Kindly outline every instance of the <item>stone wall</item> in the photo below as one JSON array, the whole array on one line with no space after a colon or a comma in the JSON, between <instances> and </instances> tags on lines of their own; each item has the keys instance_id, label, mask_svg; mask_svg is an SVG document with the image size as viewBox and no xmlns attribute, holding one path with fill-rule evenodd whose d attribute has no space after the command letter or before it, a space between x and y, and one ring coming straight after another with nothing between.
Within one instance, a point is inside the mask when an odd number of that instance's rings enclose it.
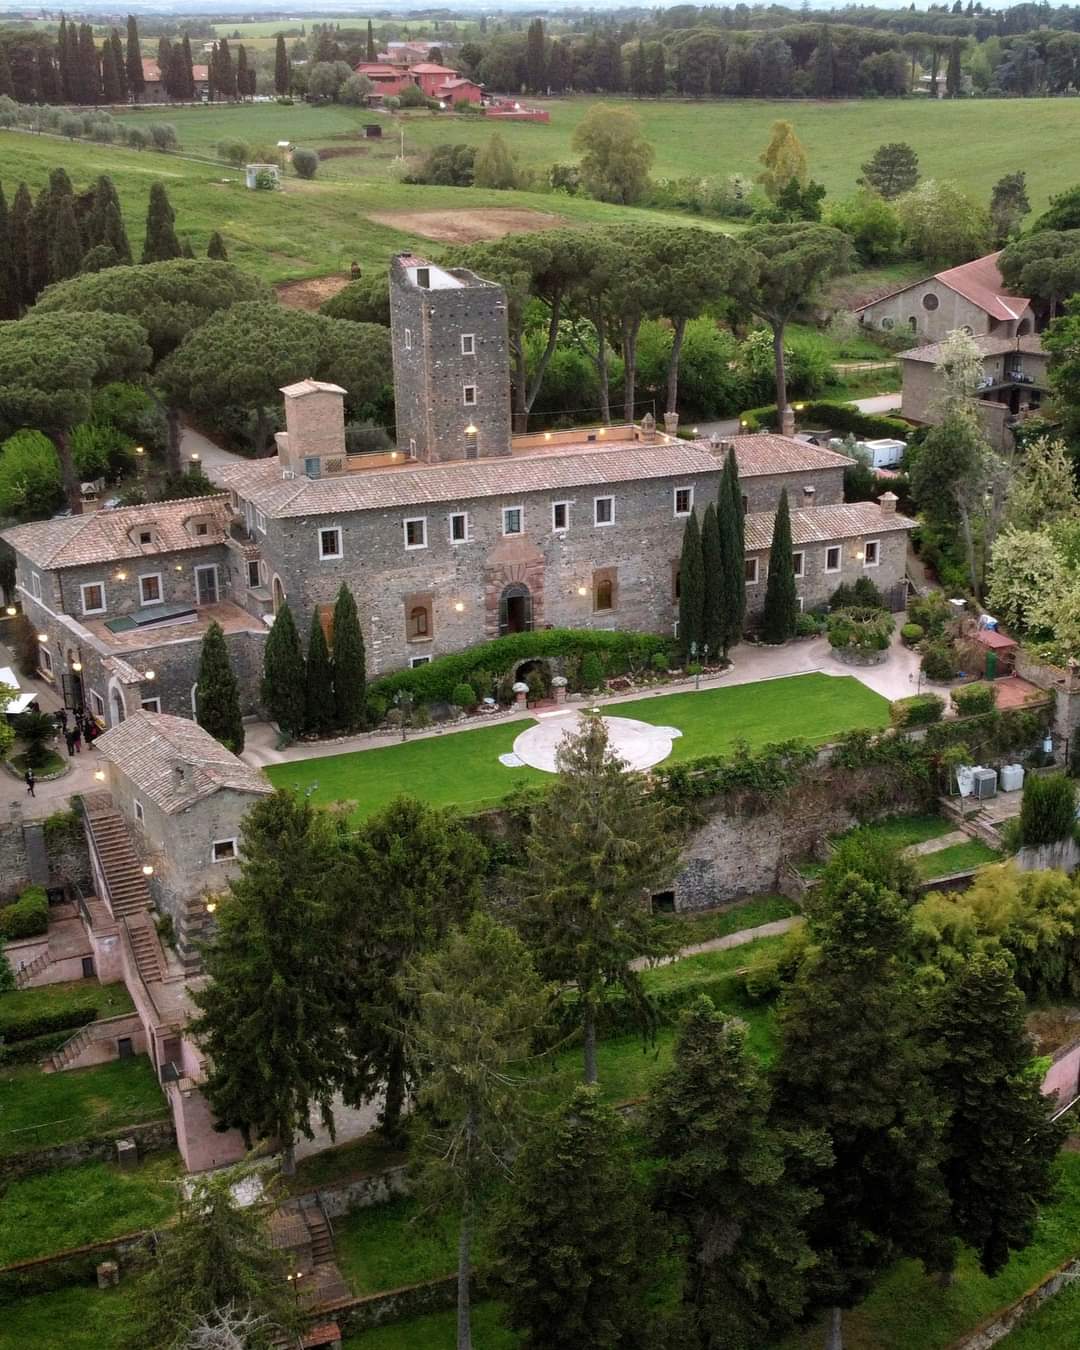
<instances>
[{"instance_id":1,"label":"stone wall","mask_svg":"<svg viewBox=\"0 0 1080 1350\"><path fill-rule=\"evenodd\" d=\"M89 1284L94 1281L97 1266L106 1261L115 1261L122 1269L128 1265L137 1251L144 1248L151 1233L145 1229L109 1239L0 1268L0 1306L28 1297L43 1294L74 1285Z\"/></svg>"},{"instance_id":2,"label":"stone wall","mask_svg":"<svg viewBox=\"0 0 1080 1350\"><path fill-rule=\"evenodd\" d=\"M103 1135L69 1142L39 1149L28 1149L24 1152L0 1156L0 1181L10 1181L24 1176L87 1163L115 1161L117 1140L130 1138L136 1141L140 1157L149 1154L168 1151L176 1147L176 1136L171 1119L163 1119L128 1126Z\"/></svg>"},{"instance_id":3,"label":"stone wall","mask_svg":"<svg viewBox=\"0 0 1080 1350\"><path fill-rule=\"evenodd\" d=\"M447 1277L343 1302L327 1309L347 1335L454 1307L456 1302L457 1286L456 1274ZM474 1273L473 1282L474 1297L482 1293L482 1281Z\"/></svg>"},{"instance_id":4,"label":"stone wall","mask_svg":"<svg viewBox=\"0 0 1080 1350\"><path fill-rule=\"evenodd\" d=\"M29 866L26 854L21 821L0 823L0 898L5 899L16 896L30 884Z\"/></svg>"},{"instance_id":5,"label":"stone wall","mask_svg":"<svg viewBox=\"0 0 1080 1350\"><path fill-rule=\"evenodd\" d=\"M1073 1041L1059 1048L1054 1054L1051 1065L1045 1076L1041 1086L1043 1094L1057 1097L1060 1105L1065 1105L1080 1093L1080 1036Z\"/></svg>"},{"instance_id":6,"label":"stone wall","mask_svg":"<svg viewBox=\"0 0 1080 1350\"><path fill-rule=\"evenodd\" d=\"M316 1193L327 1215L332 1219L344 1216L353 1210L383 1204L408 1190L407 1166L401 1165L363 1176L347 1182L319 1189Z\"/></svg>"},{"instance_id":7,"label":"stone wall","mask_svg":"<svg viewBox=\"0 0 1080 1350\"><path fill-rule=\"evenodd\" d=\"M1015 855L1013 860L1019 871L1039 871L1055 869L1071 873L1080 865L1080 847L1073 838L1069 838L1053 844L1022 848Z\"/></svg>"},{"instance_id":8,"label":"stone wall","mask_svg":"<svg viewBox=\"0 0 1080 1350\"><path fill-rule=\"evenodd\" d=\"M953 1342L947 1350L986 1350L1001 1341L1020 1325L1025 1317L1080 1277L1080 1258L1072 1258L1064 1263L1033 1288L1009 1306L988 1318L973 1332Z\"/></svg>"}]
</instances>

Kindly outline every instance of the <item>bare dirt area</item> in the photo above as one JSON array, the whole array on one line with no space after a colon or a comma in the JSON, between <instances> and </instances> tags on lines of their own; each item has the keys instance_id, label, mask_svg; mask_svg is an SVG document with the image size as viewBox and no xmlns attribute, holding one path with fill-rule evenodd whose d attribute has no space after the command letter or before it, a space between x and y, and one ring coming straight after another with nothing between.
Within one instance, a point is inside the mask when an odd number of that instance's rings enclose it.
<instances>
[{"instance_id":1,"label":"bare dirt area","mask_svg":"<svg viewBox=\"0 0 1080 1350\"><path fill-rule=\"evenodd\" d=\"M350 279L348 274L337 274L318 278L280 283L274 287L278 299L284 306L315 312L326 301L330 299L346 286Z\"/></svg>"},{"instance_id":2,"label":"bare dirt area","mask_svg":"<svg viewBox=\"0 0 1080 1350\"><path fill-rule=\"evenodd\" d=\"M465 244L499 239L510 233L531 232L559 227L566 223L564 218L554 213L541 212L526 208L506 208L495 207L442 211L410 211L402 210L371 213L368 219L392 228L440 242Z\"/></svg>"}]
</instances>

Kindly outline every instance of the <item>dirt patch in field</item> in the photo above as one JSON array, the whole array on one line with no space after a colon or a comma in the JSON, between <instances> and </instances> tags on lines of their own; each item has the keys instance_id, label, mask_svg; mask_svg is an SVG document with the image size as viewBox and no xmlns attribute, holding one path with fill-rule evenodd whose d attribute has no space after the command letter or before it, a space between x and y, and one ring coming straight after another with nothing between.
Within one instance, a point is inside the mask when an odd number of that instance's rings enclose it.
<instances>
[{"instance_id":1,"label":"dirt patch in field","mask_svg":"<svg viewBox=\"0 0 1080 1350\"><path fill-rule=\"evenodd\" d=\"M531 232L559 227L566 223L565 218L553 213L541 212L526 208L501 208L495 207L438 211L391 211L371 213L368 218L379 224L441 242L465 244L499 239L510 233Z\"/></svg>"},{"instance_id":2,"label":"dirt patch in field","mask_svg":"<svg viewBox=\"0 0 1080 1350\"><path fill-rule=\"evenodd\" d=\"M317 153L320 161L345 157L353 157L367 155L370 148L366 146L355 145L351 146L333 146L318 148Z\"/></svg>"},{"instance_id":3,"label":"dirt patch in field","mask_svg":"<svg viewBox=\"0 0 1080 1350\"><path fill-rule=\"evenodd\" d=\"M280 283L273 287L280 302L286 306L313 312L318 310L323 303L330 299L346 286L350 279L348 274L339 274L318 278Z\"/></svg>"}]
</instances>

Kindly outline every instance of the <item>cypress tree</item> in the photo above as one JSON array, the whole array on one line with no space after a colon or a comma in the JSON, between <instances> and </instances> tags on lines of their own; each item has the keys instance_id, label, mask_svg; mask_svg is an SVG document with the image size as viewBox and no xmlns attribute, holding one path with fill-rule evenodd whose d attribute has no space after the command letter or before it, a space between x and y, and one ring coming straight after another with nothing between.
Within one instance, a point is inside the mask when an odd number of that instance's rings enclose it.
<instances>
[{"instance_id":1,"label":"cypress tree","mask_svg":"<svg viewBox=\"0 0 1080 1350\"><path fill-rule=\"evenodd\" d=\"M176 96L172 55L172 45L168 37L162 35L159 39L157 58L160 79L166 94L171 98Z\"/></svg>"},{"instance_id":2,"label":"cypress tree","mask_svg":"<svg viewBox=\"0 0 1080 1350\"><path fill-rule=\"evenodd\" d=\"M52 53L43 47L38 49L37 58L37 95L40 102L47 104L53 104L60 100L61 94L58 74Z\"/></svg>"},{"instance_id":3,"label":"cypress tree","mask_svg":"<svg viewBox=\"0 0 1080 1350\"><path fill-rule=\"evenodd\" d=\"M195 255L189 239L186 236L181 245L181 257L188 259L194 259Z\"/></svg>"},{"instance_id":4,"label":"cypress tree","mask_svg":"<svg viewBox=\"0 0 1080 1350\"><path fill-rule=\"evenodd\" d=\"M50 193L47 187L41 190L34 201L28 228L27 273L28 304L33 302L49 282L49 241L48 230L50 214Z\"/></svg>"},{"instance_id":5,"label":"cypress tree","mask_svg":"<svg viewBox=\"0 0 1080 1350\"><path fill-rule=\"evenodd\" d=\"M208 244L207 253L207 257L214 260L227 261L228 257L223 241L219 232L215 231L211 235Z\"/></svg>"},{"instance_id":6,"label":"cypress tree","mask_svg":"<svg viewBox=\"0 0 1080 1350\"><path fill-rule=\"evenodd\" d=\"M124 225L118 197L113 181L108 175L102 175L94 186L94 204L87 221L87 242L89 246L106 245L112 250L120 263L128 265L132 264L132 253Z\"/></svg>"},{"instance_id":7,"label":"cypress tree","mask_svg":"<svg viewBox=\"0 0 1080 1350\"><path fill-rule=\"evenodd\" d=\"M264 654L264 672L260 694L272 721L277 722L283 734L294 738L302 733L306 715L305 664L294 619L288 604L284 603L278 612L266 642Z\"/></svg>"},{"instance_id":8,"label":"cypress tree","mask_svg":"<svg viewBox=\"0 0 1080 1350\"><path fill-rule=\"evenodd\" d=\"M102 93L99 61L92 28L89 24L81 24L78 33L78 75L81 99L84 104L95 105L100 104Z\"/></svg>"},{"instance_id":9,"label":"cypress tree","mask_svg":"<svg viewBox=\"0 0 1080 1350\"><path fill-rule=\"evenodd\" d=\"M102 48L101 67L102 88L104 101L108 104L119 104L122 100L121 88L117 69L115 52L111 39L107 39Z\"/></svg>"},{"instance_id":10,"label":"cypress tree","mask_svg":"<svg viewBox=\"0 0 1080 1350\"><path fill-rule=\"evenodd\" d=\"M58 70L58 81L61 94L64 101L73 102L72 87L72 77L69 66L66 18L62 14L59 26L56 47L56 55Z\"/></svg>"},{"instance_id":11,"label":"cypress tree","mask_svg":"<svg viewBox=\"0 0 1080 1350\"><path fill-rule=\"evenodd\" d=\"M723 565L722 609L725 627L724 652L741 640L745 616L746 599L745 590L745 532L741 488L734 448L728 453L721 479L717 516L720 534Z\"/></svg>"},{"instance_id":12,"label":"cypress tree","mask_svg":"<svg viewBox=\"0 0 1080 1350\"><path fill-rule=\"evenodd\" d=\"M335 706L332 667L324 629L318 609L313 614L307 654L306 712L306 729L309 734L325 735L333 730L335 723Z\"/></svg>"},{"instance_id":13,"label":"cypress tree","mask_svg":"<svg viewBox=\"0 0 1080 1350\"><path fill-rule=\"evenodd\" d=\"M181 97L189 102L194 98L195 90L195 84L193 72L193 60L189 36L185 33L180 52L180 65L182 77L181 84Z\"/></svg>"},{"instance_id":14,"label":"cypress tree","mask_svg":"<svg viewBox=\"0 0 1080 1350\"><path fill-rule=\"evenodd\" d=\"M20 305L24 307L32 303L30 244L30 231L33 212L33 201L26 183L20 182L12 203L9 226L14 266Z\"/></svg>"},{"instance_id":15,"label":"cypress tree","mask_svg":"<svg viewBox=\"0 0 1080 1350\"><path fill-rule=\"evenodd\" d=\"M774 520L773 535L769 558L769 568L762 624L762 635L768 643L780 643L795 635L798 609L788 500L786 491L781 490L779 502Z\"/></svg>"},{"instance_id":16,"label":"cypress tree","mask_svg":"<svg viewBox=\"0 0 1080 1350\"><path fill-rule=\"evenodd\" d=\"M237 92L236 78L233 62L227 39L223 37L219 43L215 63L216 67L215 76L215 83L218 90L225 99L234 100Z\"/></svg>"},{"instance_id":17,"label":"cypress tree","mask_svg":"<svg viewBox=\"0 0 1080 1350\"><path fill-rule=\"evenodd\" d=\"M65 44L65 62L70 92L67 96L71 102L78 103L82 101L82 84L79 68L78 30L73 22L67 28Z\"/></svg>"},{"instance_id":18,"label":"cypress tree","mask_svg":"<svg viewBox=\"0 0 1080 1350\"><path fill-rule=\"evenodd\" d=\"M128 102L130 90L127 72L123 41L118 30L113 28L109 41L113 51L113 59L116 69L121 102Z\"/></svg>"},{"instance_id":19,"label":"cypress tree","mask_svg":"<svg viewBox=\"0 0 1080 1350\"><path fill-rule=\"evenodd\" d=\"M701 534L703 574L703 617L702 626L703 640L714 658L719 657L724 649L727 626L723 605L724 597L724 575L722 547L716 507L710 501L704 513Z\"/></svg>"},{"instance_id":20,"label":"cypress tree","mask_svg":"<svg viewBox=\"0 0 1080 1350\"><path fill-rule=\"evenodd\" d=\"M143 72L141 49L135 16L129 15L127 21L127 41L125 62L128 90L131 97L136 103L145 89L145 80Z\"/></svg>"},{"instance_id":21,"label":"cypress tree","mask_svg":"<svg viewBox=\"0 0 1080 1350\"><path fill-rule=\"evenodd\" d=\"M823 24L812 61L812 91L814 96L820 98L831 98L835 92L835 64L831 32L828 26Z\"/></svg>"},{"instance_id":22,"label":"cypress tree","mask_svg":"<svg viewBox=\"0 0 1080 1350\"><path fill-rule=\"evenodd\" d=\"M366 52L366 61L371 62L376 62L376 49L373 31L372 21L368 18L367 25Z\"/></svg>"},{"instance_id":23,"label":"cypress tree","mask_svg":"<svg viewBox=\"0 0 1080 1350\"><path fill-rule=\"evenodd\" d=\"M280 96L287 94L290 82L289 61L283 34L278 34L276 39L275 56L275 92Z\"/></svg>"},{"instance_id":24,"label":"cypress tree","mask_svg":"<svg viewBox=\"0 0 1080 1350\"><path fill-rule=\"evenodd\" d=\"M347 730L357 729L363 723L366 705L366 677L364 644L355 601L349 588L343 583L336 599L333 616L333 674L335 714L338 727Z\"/></svg>"},{"instance_id":25,"label":"cypress tree","mask_svg":"<svg viewBox=\"0 0 1080 1350\"><path fill-rule=\"evenodd\" d=\"M83 248L75 215L73 197L69 192L50 193L47 223L47 264L49 284L65 280L78 274L83 256Z\"/></svg>"},{"instance_id":26,"label":"cypress tree","mask_svg":"<svg viewBox=\"0 0 1080 1350\"><path fill-rule=\"evenodd\" d=\"M237 47L236 64L236 85L238 97L242 100L247 96L248 72L247 55L245 46L241 44Z\"/></svg>"},{"instance_id":27,"label":"cypress tree","mask_svg":"<svg viewBox=\"0 0 1080 1350\"><path fill-rule=\"evenodd\" d=\"M145 242L141 260L143 264L171 260L182 256L182 250L174 228L175 214L169 202L164 185L156 181L151 187L148 210Z\"/></svg>"},{"instance_id":28,"label":"cypress tree","mask_svg":"<svg viewBox=\"0 0 1080 1350\"><path fill-rule=\"evenodd\" d=\"M232 669L222 627L214 620L209 626L202 642L196 689L197 722L200 726L233 753L238 755L243 751L245 738L238 695L238 682Z\"/></svg>"},{"instance_id":29,"label":"cypress tree","mask_svg":"<svg viewBox=\"0 0 1080 1350\"><path fill-rule=\"evenodd\" d=\"M0 184L0 319L16 319L21 311L21 298L18 274L16 269L12 235L12 224L2 186Z\"/></svg>"},{"instance_id":30,"label":"cypress tree","mask_svg":"<svg viewBox=\"0 0 1080 1350\"><path fill-rule=\"evenodd\" d=\"M686 522L679 566L679 644L689 656L692 642L699 649L703 641L704 595L704 581L701 539L695 511Z\"/></svg>"},{"instance_id":31,"label":"cypress tree","mask_svg":"<svg viewBox=\"0 0 1080 1350\"><path fill-rule=\"evenodd\" d=\"M5 46L0 46L0 96L14 98L14 87L9 63Z\"/></svg>"}]
</instances>

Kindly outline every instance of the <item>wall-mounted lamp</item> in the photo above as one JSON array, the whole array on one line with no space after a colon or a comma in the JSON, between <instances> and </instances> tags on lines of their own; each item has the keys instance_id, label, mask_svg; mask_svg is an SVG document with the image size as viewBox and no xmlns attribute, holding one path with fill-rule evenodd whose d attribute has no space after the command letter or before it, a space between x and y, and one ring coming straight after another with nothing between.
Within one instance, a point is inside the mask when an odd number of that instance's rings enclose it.
<instances>
[{"instance_id":1,"label":"wall-mounted lamp","mask_svg":"<svg viewBox=\"0 0 1080 1350\"><path fill-rule=\"evenodd\" d=\"M598 436L602 438L606 433L606 428L600 428L598 431Z\"/></svg>"},{"instance_id":2,"label":"wall-mounted lamp","mask_svg":"<svg viewBox=\"0 0 1080 1350\"><path fill-rule=\"evenodd\" d=\"M855 556L858 561L864 561L864 552L860 550L856 552Z\"/></svg>"},{"instance_id":3,"label":"wall-mounted lamp","mask_svg":"<svg viewBox=\"0 0 1080 1350\"><path fill-rule=\"evenodd\" d=\"M145 450L143 446L139 445L134 447L134 451L135 455L139 456L143 456L145 454Z\"/></svg>"},{"instance_id":4,"label":"wall-mounted lamp","mask_svg":"<svg viewBox=\"0 0 1080 1350\"><path fill-rule=\"evenodd\" d=\"M695 437L699 435L699 429L697 425L692 428L692 435Z\"/></svg>"},{"instance_id":5,"label":"wall-mounted lamp","mask_svg":"<svg viewBox=\"0 0 1080 1350\"><path fill-rule=\"evenodd\" d=\"M152 669L150 669L145 672L144 676L145 680L149 681L153 681L156 677L156 672Z\"/></svg>"},{"instance_id":6,"label":"wall-mounted lamp","mask_svg":"<svg viewBox=\"0 0 1080 1350\"><path fill-rule=\"evenodd\" d=\"M458 601L454 605L455 612L462 613L465 607L463 602Z\"/></svg>"},{"instance_id":7,"label":"wall-mounted lamp","mask_svg":"<svg viewBox=\"0 0 1080 1350\"><path fill-rule=\"evenodd\" d=\"M15 606L10 605L6 607L6 613L10 618L16 615L17 611Z\"/></svg>"},{"instance_id":8,"label":"wall-mounted lamp","mask_svg":"<svg viewBox=\"0 0 1080 1350\"><path fill-rule=\"evenodd\" d=\"M477 428L471 421L465 430L465 434L469 436L477 436Z\"/></svg>"},{"instance_id":9,"label":"wall-mounted lamp","mask_svg":"<svg viewBox=\"0 0 1080 1350\"><path fill-rule=\"evenodd\" d=\"M40 643L47 644L49 639L49 635L44 632L37 632L37 638Z\"/></svg>"},{"instance_id":10,"label":"wall-mounted lamp","mask_svg":"<svg viewBox=\"0 0 1080 1350\"><path fill-rule=\"evenodd\" d=\"M392 450L390 453L391 460L396 460L398 453L396 450Z\"/></svg>"},{"instance_id":11,"label":"wall-mounted lamp","mask_svg":"<svg viewBox=\"0 0 1080 1350\"><path fill-rule=\"evenodd\" d=\"M71 667L74 672L77 673L81 672L82 668L82 663L78 660L74 660Z\"/></svg>"},{"instance_id":12,"label":"wall-mounted lamp","mask_svg":"<svg viewBox=\"0 0 1080 1350\"><path fill-rule=\"evenodd\" d=\"M175 565L175 571L180 574L183 570L183 567L180 563Z\"/></svg>"},{"instance_id":13,"label":"wall-mounted lamp","mask_svg":"<svg viewBox=\"0 0 1080 1350\"><path fill-rule=\"evenodd\" d=\"M154 876L154 867L149 864L144 864L141 869L144 876L149 877Z\"/></svg>"},{"instance_id":14,"label":"wall-mounted lamp","mask_svg":"<svg viewBox=\"0 0 1080 1350\"><path fill-rule=\"evenodd\" d=\"M106 775L104 770L98 768L93 775L94 779L98 781L105 781Z\"/></svg>"},{"instance_id":15,"label":"wall-mounted lamp","mask_svg":"<svg viewBox=\"0 0 1080 1350\"><path fill-rule=\"evenodd\" d=\"M127 577L126 571L122 570L118 570L115 575L117 580L124 581Z\"/></svg>"},{"instance_id":16,"label":"wall-mounted lamp","mask_svg":"<svg viewBox=\"0 0 1080 1350\"><path fill-rule=\"evenodd\" d=\"M589 593L586 587L582 585L577 587L577 592L579 596L584 597Z\"/></svg>"},{"instance_id":17,"label":"wall-mounted lamp","mask_svg":"<svg viewBox=\"0 0 1080 1350\"><path fill-rule=\"evenodd\" d=\"M201 455L197 452L193 452L189 457L190 462L193 464L198 464L201 460Z\"/></svg>"},{"instance_id":18,"label":"wall-mounted lamp","mask_svg":"<svg viewBox=\"0 0 1080 1350\"><path fill-rule=\"evenodd\" d=\"M544 433L544 439L549 442L552 438L552 434L549 430Z\"/></svg>"}]
</instances>

